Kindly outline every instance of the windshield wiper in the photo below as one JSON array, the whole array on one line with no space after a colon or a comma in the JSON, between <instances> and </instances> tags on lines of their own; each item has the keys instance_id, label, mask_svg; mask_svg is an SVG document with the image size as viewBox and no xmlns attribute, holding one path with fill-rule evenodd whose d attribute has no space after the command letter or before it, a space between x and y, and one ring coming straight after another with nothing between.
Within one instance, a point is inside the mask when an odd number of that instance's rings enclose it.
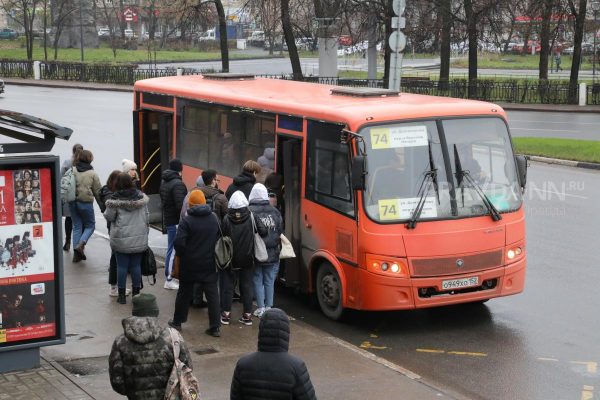
<instances>
[{"instance_id":1,"label":"windshield wiper","mask_svg":"<svg viewBox=\"0 0 600 400\"><path fill-rule=\"evenodd\" d=\"M456 144L454 144L454 153L455 159L456 177L458 186L461 187L462 201L464 207L464 185L463 178L470 184L482 200L484 204L490 213L491 216L494 221L498 221L502 219L502 217L499 212L470 174L469 170L463 170L461 164Z\"/></svg>"},{"instance_id":2,"label":"windshield wiper","mask_svg":"<svg viewBox=\"0 0 600 400\"><path fill-rule=\"evenodd\" d=\"M440 204L439 191L437 176L437 170L433 159L431 147L431 141L428 141L428 146L429 164L430 170L425 172L418 194L420 194L418 203L412 214L411 218L407 224L407 229L414 229L425 205L427 195L432 185L432 183L435 191L438 204ZM424 184L427 182L427 185L424 190ZM426 182L428 177L431 181Z\"/></svg>"}]
</instances>

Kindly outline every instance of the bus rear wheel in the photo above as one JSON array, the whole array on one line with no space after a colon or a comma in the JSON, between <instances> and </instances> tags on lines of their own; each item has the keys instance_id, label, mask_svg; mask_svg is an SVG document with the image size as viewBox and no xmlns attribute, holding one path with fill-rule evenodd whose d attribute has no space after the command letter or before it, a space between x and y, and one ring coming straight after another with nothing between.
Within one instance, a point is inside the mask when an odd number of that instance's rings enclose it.
<instances>
[{"instance_id":1,"label":"bus rear wheel","mask_svg":"<svg viewBox=\"0 0 600 400\"><path fill-rule=\"evenodd\" d=\"M336 270L328 263L324 263L319 268L316 281L317 296L320 308L325 315L329 318L335 320L341 319L344 312L342 297L342 285Z\"/></svg>"}]
</instances>

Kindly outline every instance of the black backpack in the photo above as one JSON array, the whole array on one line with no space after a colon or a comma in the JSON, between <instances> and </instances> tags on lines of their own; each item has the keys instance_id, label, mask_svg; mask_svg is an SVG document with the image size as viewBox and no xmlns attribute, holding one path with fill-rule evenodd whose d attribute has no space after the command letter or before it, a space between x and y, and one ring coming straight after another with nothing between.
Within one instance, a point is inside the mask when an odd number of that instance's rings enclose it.
<instances>
[{"instance_id":1,"label":"black backpack","mask_svg":"<svg viewBox=\"0 0 600 400\"><path fill-rule=\"evenodd\" d=\"M143 276L152 277L152 283L150 283L150 278L148 278L150 285L154 285L156 282L157 265L153 251L148 247L142 256L141 265L141 272Z\"/></svg>"}]
</instances>

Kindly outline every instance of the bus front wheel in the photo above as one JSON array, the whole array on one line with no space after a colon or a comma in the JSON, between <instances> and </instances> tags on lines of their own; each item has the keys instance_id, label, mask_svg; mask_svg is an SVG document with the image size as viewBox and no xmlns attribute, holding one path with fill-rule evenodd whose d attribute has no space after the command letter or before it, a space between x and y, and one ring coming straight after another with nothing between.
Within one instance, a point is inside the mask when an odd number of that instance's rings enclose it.
<instances>
[{"instance_id":1,"label":"bus front wheel","mask_svg":"<svg viewBox=\"0 0 600 400\"><path fill-rule=\"evenodd\" d=\"M342 285L336 270L328 262L320 266L317 274L316 285L318 302L323 313L328 317L334 320L338 320L342 318L344 310L342 302Z\"/></svg>"}]
</instances>

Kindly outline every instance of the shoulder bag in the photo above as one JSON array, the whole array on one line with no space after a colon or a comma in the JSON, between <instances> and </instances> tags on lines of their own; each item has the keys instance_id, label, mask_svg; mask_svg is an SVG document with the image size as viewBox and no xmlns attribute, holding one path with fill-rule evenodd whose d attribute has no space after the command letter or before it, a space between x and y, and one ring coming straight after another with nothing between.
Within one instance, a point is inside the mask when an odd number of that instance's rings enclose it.
<instances>
[{"instance_id":1,"label":"shoulder bag","mask_svg":"<svg viewBox=\"0 0 600 400\"><path fill-rule=\"evenodd\" d=\"M295 258L296 256L293 247L291 243L286 236L282 233L280 236L281 245L280 258L281 259Z\"/></svg>"},{"instance_id":2,"label":"shoulder bag","mask_svg":"<svg viewBox=\"0 0 600 400\"><path fill-rule=\"evenodd\" d=\"M179 334L171 328L168 327L173 348L174 362L173 368L170 375L165 392L164 400L200 400L200 395L199 384L197 378L193 374L192 368L190 368L179 359L180 351L180 340L182 340Z\"/></svg>"},{"instance_id":3,"label":"shoulder bag","mask_svg":"<svg viewBox=\"0 0 600 400\"><path fill-rule=\"evenodd\" d=\"M257 261L262 262L266 262L268 259L268 253L264 241L258 232L255 221L253 213L251 213L251 218L253 227L254 239L254 256Z\"/></svg>"}]
</instances>

